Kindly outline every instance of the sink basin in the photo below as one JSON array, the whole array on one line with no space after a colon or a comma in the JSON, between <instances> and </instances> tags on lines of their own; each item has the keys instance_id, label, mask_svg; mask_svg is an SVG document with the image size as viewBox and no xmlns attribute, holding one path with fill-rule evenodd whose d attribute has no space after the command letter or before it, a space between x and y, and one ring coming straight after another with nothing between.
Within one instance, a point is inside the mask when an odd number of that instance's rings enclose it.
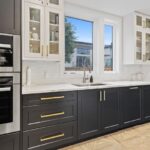
<instances>
[{"instance_id":1,"label":"sink basin","mask_svg":"<svg viewBox=\"0 0 150 150\"><path fill-rule=\"evenodd\" d=\"M73 84L73 85L82 87L83 86L102 86L107 84L101 83L80 83L78 84Z\"/></svg>"}]
</instances>

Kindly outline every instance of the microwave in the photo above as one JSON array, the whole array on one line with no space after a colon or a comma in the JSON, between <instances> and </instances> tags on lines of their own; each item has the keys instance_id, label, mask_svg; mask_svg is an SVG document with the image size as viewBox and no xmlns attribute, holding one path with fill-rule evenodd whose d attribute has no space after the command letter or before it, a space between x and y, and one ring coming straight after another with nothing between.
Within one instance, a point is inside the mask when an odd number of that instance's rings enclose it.
<instances>
[{"instance_id":1,"label":"microwave","mask_svg":"<svg viewBox=\"0 0 150 150\"><path fill-rule=\"evenodd\" d=\"M20 36L18 35L14 35L0 34L0 73L7 72L20 72Z\"/></svg>"}]
</instances>

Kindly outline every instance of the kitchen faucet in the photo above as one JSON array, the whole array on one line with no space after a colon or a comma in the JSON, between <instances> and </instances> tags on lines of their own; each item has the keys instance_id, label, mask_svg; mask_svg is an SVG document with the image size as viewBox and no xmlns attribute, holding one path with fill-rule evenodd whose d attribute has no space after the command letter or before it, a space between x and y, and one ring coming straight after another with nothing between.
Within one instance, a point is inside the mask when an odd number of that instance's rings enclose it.
<instances>
[{"instance_id":1,"label":"kitchen faucet","mask_svg":"<svg viewBox=\"0 0 150 150\"><path fill-rule=\"evenodd\" d=\"M83 83L87 83L85 82L89 79L86 75L86 67L84 67L84 68L83 72L84 70L83 75Z\"/></svg>"}]
</instances>

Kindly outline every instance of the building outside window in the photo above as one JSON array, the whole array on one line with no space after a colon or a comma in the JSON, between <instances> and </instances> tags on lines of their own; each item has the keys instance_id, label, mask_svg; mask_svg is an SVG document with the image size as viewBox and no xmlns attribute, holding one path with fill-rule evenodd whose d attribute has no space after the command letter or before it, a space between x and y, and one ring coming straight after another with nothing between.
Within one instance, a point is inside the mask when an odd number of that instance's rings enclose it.
<instances>
[{"instance_id":1,"label":"building outside window","mask_svg":"<svg viewBox=\"0 0 150 150\"><path fill-rule=\"evenodd\" d=\"M83 20L76 18L69 17L65 17L65 70L68 71L81 71L84 69L89 69L93 70L93 22L87 21L88 20Z\"/></svg>"}]
</instances>

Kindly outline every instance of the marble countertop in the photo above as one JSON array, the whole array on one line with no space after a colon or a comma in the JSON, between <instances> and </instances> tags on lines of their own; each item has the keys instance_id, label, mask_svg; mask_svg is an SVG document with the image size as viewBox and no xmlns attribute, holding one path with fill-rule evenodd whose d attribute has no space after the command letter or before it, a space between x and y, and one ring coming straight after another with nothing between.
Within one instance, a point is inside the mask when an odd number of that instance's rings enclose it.
<instances>
[{"instance_id":1,"label":"marble countertop","mask_svg":"<svg viewBox=\"0 0 150 150\"><path fill-rule=\"evenodd\" d=\"M150 85L150 82L144 81L115 81L111 82L100 82L104 84L105 85L101 85L89 86L90 85L82 86L77 86L73 84L43 84L43 85L41 84L37 85L23 86L22 90L22 94L31 94L42 93L53 92L70 91L82 90L91 89L98 89L111 88L120 87L135 86Z\"/></svg>"}]
</instances>

